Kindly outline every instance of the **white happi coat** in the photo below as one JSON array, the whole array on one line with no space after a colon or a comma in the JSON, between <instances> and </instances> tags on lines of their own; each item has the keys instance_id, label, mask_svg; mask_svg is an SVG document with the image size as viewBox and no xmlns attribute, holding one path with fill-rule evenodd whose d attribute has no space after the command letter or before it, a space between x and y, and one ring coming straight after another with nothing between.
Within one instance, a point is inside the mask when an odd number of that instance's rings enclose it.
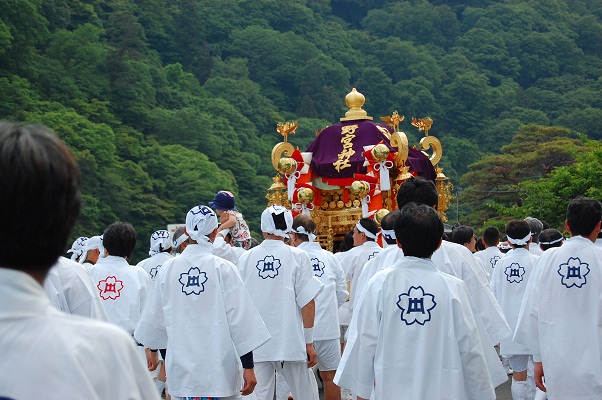
<instances>
[{"instance_id":1,"label":"white happi coat","mask_svg":"<svg viewBox=\"0 0 602 400\"><path fill-rule=\"evenodd\" d=\"M404 257L391 267L379 272L368 282L350 326L350 336L334 380L337 385L351 389L353 393L364 398L369 398L374 385L376 400L425 399L495 399L494 387L490 381L482 343L479 338L478 328L465 284L460 280L438 271L430 260L413 257Z\"/></svg>"},{"instance_id":2,"label":"white happi coat","mask_svg":"<svg viewBox=\"0 0 602 400\"><path fill-rule=\"evenodd\" d=\"M385 248L373 258L368 261L364 266L357 280L356 289L358 294L354 299L355 302L353 306L354 310L357 307L358 301L367 283L371 277L383 269L391 266L397 262L400 258L404 256L403 252L400 247L396 245L389 245Z\"/></svg>"},{"instance_id":3,"label":"white happi coat","mask_svg":"<svg viewBox=\"0 0 602 400\"><path fill-rule=\"evenodd\" d=\"M52 306L39 283L26 274L18 271L0 268L0 348L2 352L0 359L0 396L17 399L87 399L94 400L117 399L159 399L157 391L144 364L139 357L134 340L119 328L108 323L61 312Z\"/></svg>"},{"instance_id":4,"label":"white happi coat","mask_svg":"<svg viewBox=\"0 0 602 400\"><path fill-rule=\"evenodd\" d=\"M517 248L507 257L505 257L498 262L491 281L491 287L494 294L497 299L512 330L516 328L517 321L523 297L530 277L535 264L539 257L534 255L524 248ZM510 336L500 343L500 353L503 355L522 355L531 353L524 345L514 342Z\"/></svg>"},{"instance_id":5,"label":"white happi coat","mask_svg":"<svg viewBox=\"0 0 602 400\"><path fill-rule=\"evenodd\" d=\"M149 275L151 281L153 281L157 275L163 264L173 258L171 254L167 252L161 252L139 262L137 266L145 270Z\"/></svg>"},{"instance_id":6,"label":"white happi coat","mask_svg":"<svg viewBox=\"0 0 602 400\"><path fill-rule=\"evenodd\" d=\"M150 286L150 277L142 268L135 266L130 266L123 257L109 256L100 259L91 269L91 276L103 305L109 321L119 326L132 335L139 321Z\"/></svg>"},{"instance_id":7,"label":"white happi coat","mask_svg":"<svg viewBox=\"0 0 602 400\"><path fill-rule=\"evenodd\" d=\"M541 250L539 243L531 242L529 248L529 252L533 254L534 255L539 256L543 254L543 250Z\"/></svg>"},{"instance_id":8,"label":"white happi coat","mask_svg":"<svg viewBox=\"0 0 602 400\"><path fill-rule=\"evenodd\" d=\"M68 313L106 321L108 320L105 312L89 273L84 266L64 257L60 257L55 264L49 271L44 282L44 289L52 304L60 310Z\"/></svg>"},{"instance_id":9,"label":"white happi coat","mask_svg":"<svg viewBox=\"0 0 602 400\"><path fill-rule=\"evenodd\" d=\"M238 267L242 280L271 335L270 340L254 351L254 358L255 362L274 361L303 361L307 359L302 320L301 309L316 297L322 286L319 280L313 276L313 270L310 259L305 251L286 245L283 241L279 240L266 239L259 245L245 252L239 260Z\"/></svg>"},{"instance_id":10,"label":"white happi coat","mask_svg":"<svg viewBox=\"0 0 602 400\"><path fill-rule=\"evenodd\" d=\"M500 306L493 294L490 287L489 282L482 268L477 264L471 251L461 245L444 240L440 248L432 255L432 260L440 271L447 273L464 281L467 285L470 297L479 314L493 344L499 343L506 338L511 336L512 332L504 316Z\"/></svg>"},{"instance_id":11,"label":"white happi coat","mask_svg":"<svg viewBox=\"0 0 602 400\"><path fill-rule=\"evenodd\" d=\"M340 331L338 313L338 308L346 301L348 294L344 273L340 264L331 252L322 249L318 243L314 242L303 242L297 248L306 251L311 260L314 276L323 284L323 288L315 298L315 315L313 337L314 341L328 340L340 338Z\"/></svg>"},{"instance_id":12,"label":"white happi coat","mask_svg":"<svg viewBox=\"0 0 602 400\"><path fill-rule=\"evenodd\" d=\"M500 251L496 246L490 246L483 250L478 252L474 253L474 256L480 259L484 263L486 268L488 271L490 276L492 276L495 267L497 262L506 255Z\"/></svg>"},{"instance_id":13,"label":"white happi coat","mask_svg":"<svg viewBox=\"0 0 602 400\"><path fill-rule=\"evenodd\" d=\"M361 245L355 247L344 253L340 260L340 262L346 275L346 279L350 282L350 301L348 302L350 314L352 314L355 301L355 297L360 295L357 291L357 283L362 270L365 264L370 260L377 256L383 249L374 241L366 241Z\"/></svg>"},{"instance_id":14,"label":"white happi coat","mask_svg":"<svg viewBox=\"0 0 602 400\"><path fill-rule=\"evenodd\" d=\"M514 340L525 345L532 351L534 361L542 361L545 376L545 383L549 399L568 399L592 400L602 398L602 250L585 237L577 236L565 241L561 247L547 249L539 259L531 276L520 312Z\"/></svg>"},{"instance_id":15,"label":"white happi coat","mask_svg":"<svg viewBox=\"0 0 602 400\"><path fill-rule=\"evenodd\" d=\"M170 395L180 397L194 396L225 397L237 395L242 387L242 367L238 357L256 349L270 338L269 334L232 264L212 254L212 245L208 241L188 245L181 254L164 264L155 280L140 322L135 332L135 339L149 348L167 348L166 366Z\"/></svg>"},{"instance_id":16,"label":"white happi coat","mask_svg":"<svg viewBox=\"0 0 602 400\"><path fill-rule=\"evenodd\" d=\"M506 328L506 335L512 333L504 318L501 310L488 285L484 288L480 283L482 279L470 269L469 265L461 259L455 249L466 249L469 255L470 251L462 246L443 241L441 246L433 255L432 260L438 270L453 275L458 274L466 278L471 286L467 286L481 341L483 345L491 381L495 388L507 380L507 376L493 345L499 343L491 341L491 335L484 324L481 312L488 319L490 327L499 327L496 334L500 337ZM388 246L372 260L366 263L358 281L358 290L362 293L365 285L374 274L393 265L404 256L402 249L397 246ZM450 250L456 260L455 269L445 248ZM481 303L481 308L477 307L477 302ZM491 292L491 298L485 294ZM494 311L497 315L488 315ZM449 247L443 243L450 243Z\"/></svg>"},{"instance_id":17,"label":"white happi coat","mask_svg":"<svg viewBox=\"0 0 602 400\"><path fill-rule=\"evenodd\" d=\"M245 251L242 247L231 246L231 245L225 242L223 237L217 236L213 243L213 250L215 255L231 262L237 264L240 257Z\"/></svg>"}]
</instances>

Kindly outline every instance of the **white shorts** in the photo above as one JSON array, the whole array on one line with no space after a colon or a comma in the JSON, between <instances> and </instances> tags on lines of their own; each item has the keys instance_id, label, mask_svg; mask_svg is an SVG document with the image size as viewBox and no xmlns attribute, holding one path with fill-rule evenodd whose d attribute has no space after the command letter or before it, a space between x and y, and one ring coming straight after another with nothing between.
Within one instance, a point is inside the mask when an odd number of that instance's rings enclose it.
<instances>
[{"instance_id":1,"label":"white shorts","mask_svg":"<svg viewBox=\"0 0 602 400\"><path fill-rule=\"evenodd\" d=\"M314 345L317 355L317 366L320 371L335 371L337 368L341 359L341 344L339 339L330 339L332 340L315 341Z\"/></svg>"},{"instance_id":2,"label":"white shorts","mask_svg":"<svg viewBox=\"0 0 602 400\"><path fill-rule=\"evenodd\" d=\"M522 372L527 370L528 365L528 361L531 356L532 355L509 355L508 358L510 365L511 369L516 372Z\"/></svg>"},{"instance_id":3,"label":"white shorts","mask_svg":"<svg viewBox=\"0 0 602 400\"><path fill-rule=\"evenodd\" d=\"M254 393L256 394L258 400L274 400L275 371L281 372L288 385L295 400L319 400L318 391L316 381L312 370L308 368L306 361L267 361L263 362L255 362L255 372L257 383Z\"/></svg>"}]
</instances>

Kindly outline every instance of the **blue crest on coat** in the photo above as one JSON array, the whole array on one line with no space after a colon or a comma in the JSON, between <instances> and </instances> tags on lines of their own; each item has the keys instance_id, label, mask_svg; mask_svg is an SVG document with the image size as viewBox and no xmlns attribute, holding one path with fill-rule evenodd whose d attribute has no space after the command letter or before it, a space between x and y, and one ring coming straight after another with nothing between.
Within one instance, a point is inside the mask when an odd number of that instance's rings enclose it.
<instances>
[{"instance_id":1,"label":"blue crest on coat","mask_svg":"<svg viewBox=\"0 0 602 400\"><path fill-rule=\"evenodd\" d=\"M200 295L205 289L204 284L208 279L205 272L200 271L199 267L191 267L188 272L180 274L179 282L182 286L182 292L187 295L193 295L191 294Z\"/></svg>"},{"instance_id":2,"label":"blue crest on coat","mask_svg":"<svg viewBox=\"0 0 602 400\"><path fill-rule=\"evenodd\" d=\"M397 303L398 308L402 309L401 316L401 320L407 325L411 325L415 323L422 325L431 320L431 311L436 307L435 296L425 292L421 286L411 286L407 293L403 293L399 295Z\"/></svg>"},{"instance_id":3,"label":"blue crest on coat","mask_svg":"<svg viewBox=\"0 0 602 400\"><path fill-rule=\"evenodd\" d=\"M580 288L587 283L586 277L590 271L589 264L581 261L579 257L570 257L567 262L560 265L557 271L561 278L561 284L568 288L574 287Z\"/></svg>"},{"instance_id":4,"label":"blue crest on coat","mask_svg":"<svg viewBox=\"0 0 602 400\"><path fill-rule=\"evenodd\" d=\"M256 268L259 272L259 276L263 279L274 278L278 275L278 271L282 264L279 259L273 258L275 257L271 255L267 255L263 260L259 260L256 265Z\"/></svg>"},{"instance_id":5,"label":"blue crest on coat","mask_svg":"<svg viewBox=\"0 0 602 400\"><path fill-rule=\"evenodd\" d=\"M318 277L319 277L323 276L325 269L325 264L317 258L311 258L312 266L314 275Z\"/></svg>"},{"instance_id":6,"label":"blue crest on coat","mask_svg":"<svg viewBox=\"0 0 602 400\"><path fill-rule=\"evenodd\" d=\"M523 281L523 277L525 273L525 268L520 265L521 264L516 263L512 263L505 268L504 272L507 278L506 278L509 283L519 283Z\"/></svg>"}]
</instances>

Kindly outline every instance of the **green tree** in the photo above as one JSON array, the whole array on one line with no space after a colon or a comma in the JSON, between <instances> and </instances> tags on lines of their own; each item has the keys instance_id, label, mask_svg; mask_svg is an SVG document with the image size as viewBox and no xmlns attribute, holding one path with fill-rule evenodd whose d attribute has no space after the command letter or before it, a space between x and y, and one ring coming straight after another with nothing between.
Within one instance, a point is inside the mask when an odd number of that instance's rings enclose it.
<instances>
[{"instance_id":1,"label":"green tree","mask_svg":"<svg viewBox=\"0 0 602 400\"><path fill-rule=\"evenodd\" d=\"M576 156L583 149L583 139L574 137L568 129L557 127L546 127L534 125L528 125L520 128L509 144L501 148L499 155L489 155L469 166L469 172L462 177L462 183L465 187L463 197L466 205L473 210L469 218L473 224L496 218L503 209L522 206L524 196L519 185L523 182L529 180L536 180L549 175L555 167L573 164Z\"/></svg>"},{"instance_id":2,"label":"green tree","mask_svg":"<svg viewBox=\"0 0 602 400\"><path fill-rule=\"evenodd\" d=\"M542 179L522 182L519 187L523 193L522 208L512 208L503 211L508 215L519 212L521 216L533 215L544 220L554 227L563 230L567 206L570 200L578 196L585 196L598 199L602 198L602 189L600 185L602 178L602 147L600 142L590 141L587 146L579 153L574 164L555 168L549 176Z\"/></svg>"}]
</instances>

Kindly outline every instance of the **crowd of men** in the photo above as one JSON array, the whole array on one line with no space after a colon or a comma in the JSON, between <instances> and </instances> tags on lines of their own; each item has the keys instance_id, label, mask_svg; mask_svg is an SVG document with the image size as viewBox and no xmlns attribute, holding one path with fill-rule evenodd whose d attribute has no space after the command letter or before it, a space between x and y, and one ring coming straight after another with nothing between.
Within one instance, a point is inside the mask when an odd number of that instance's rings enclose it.
<instances>
[{"instance_id":1,"label":"crowd of men","mask_svg":"<svg viewBox=\"0 0 602 400\"><path fill-rule=\"evenodd\" d=\"M437 208L438 194L432 182L415 177L402 183L397 194L398 209L387 214L378 225L373 218L361 218L336 254L323 250L316 241L316 224L307 214L295 216L283 206L269 206L261 215L262 242L254 247L249 237L233 241L229 225L244 227L230 192L220 192L210 206L194 205L185 217L185 225L172 235L161 228L150 235L149 258L133 266L130 259L139 236L132 225L119 221L107 226L102 235L78 238L70 248L71 260L61 256L81 208L81 177L77 163L67 146L43 126L0 123L0 349L0 398L158 399L161 394L176 399L318 400L318 379L326 400L356 399L495 399L495 388L512 376L512 399L602 399L602 206L598 200L580 196L567 202L565 230L570 238L533 217L508 221L503 239L496 227L487 227L479 241L471 227L459 226L447 238Z\"/></svg>"}]
</instances>

